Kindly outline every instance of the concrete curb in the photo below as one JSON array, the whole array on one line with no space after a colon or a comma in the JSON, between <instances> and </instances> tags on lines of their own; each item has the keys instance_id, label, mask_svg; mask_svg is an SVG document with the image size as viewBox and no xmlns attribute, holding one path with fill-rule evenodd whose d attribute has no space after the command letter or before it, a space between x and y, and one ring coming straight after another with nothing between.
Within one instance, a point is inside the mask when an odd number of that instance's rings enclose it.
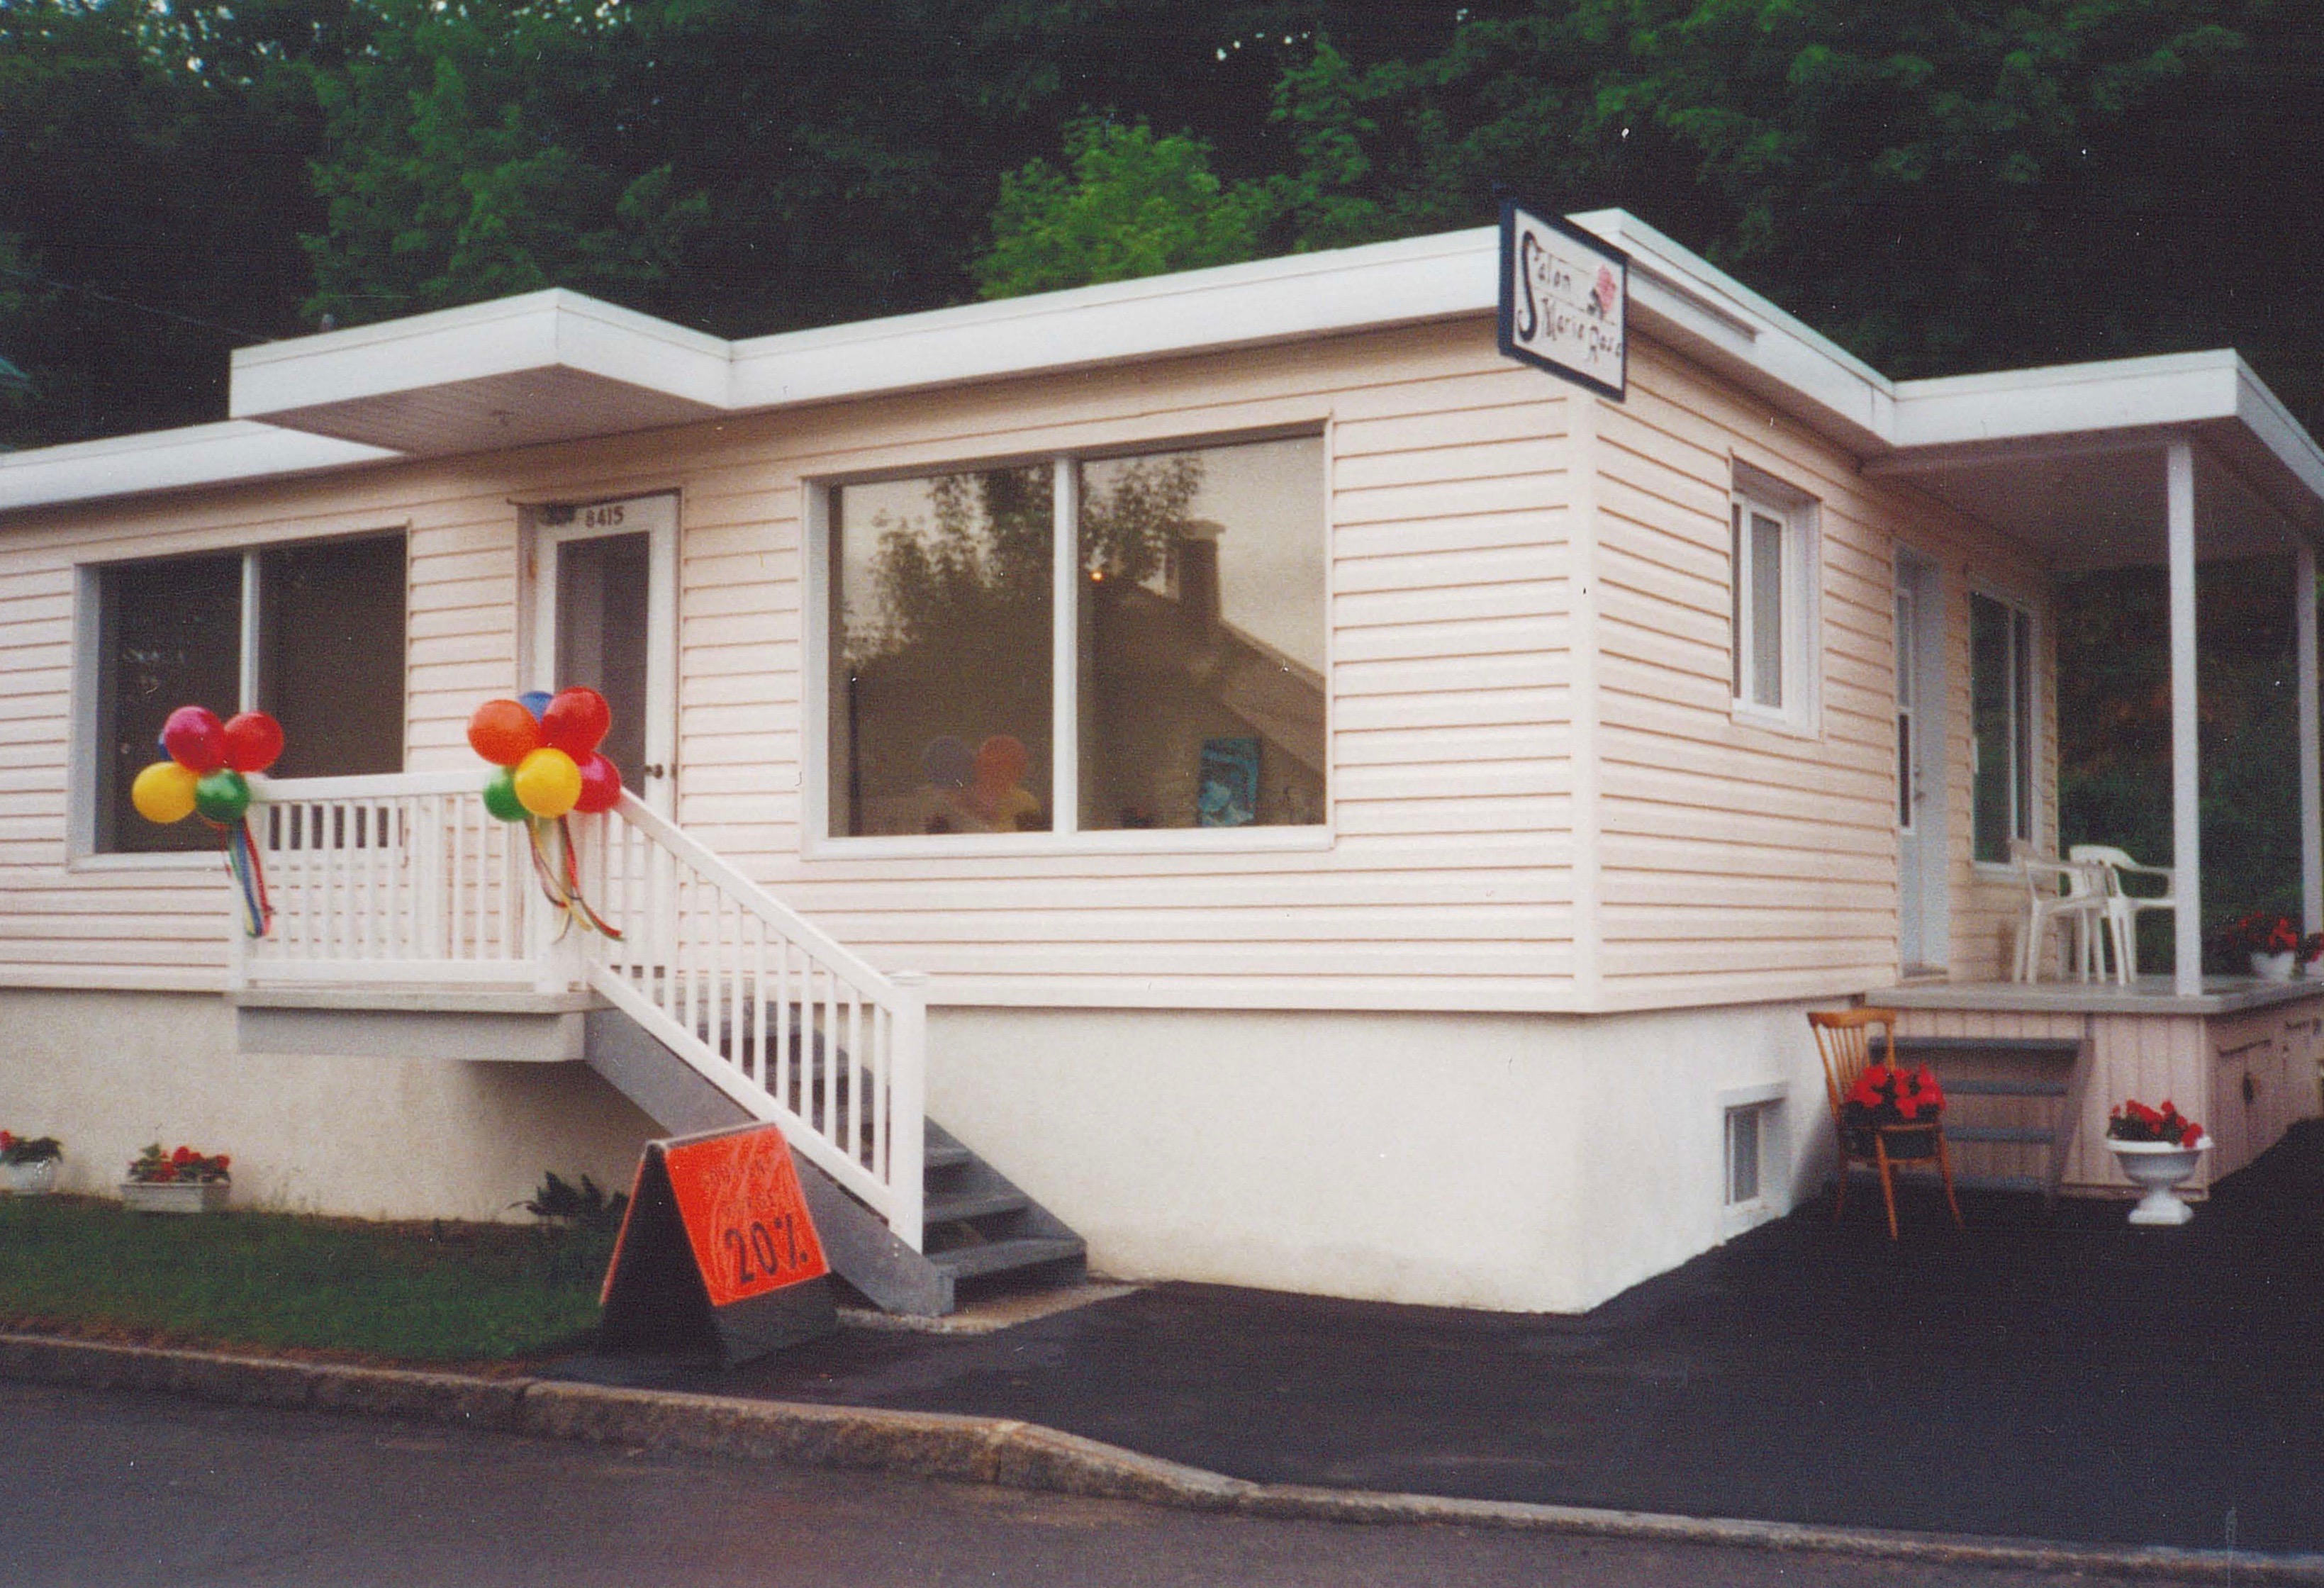
<instances>
[{"instance_id":1,"label":"concrete curb","mask_svg":"<svg viewBox=\"0 0 2324 1588\"><path fill-rule=\"evenodd\" d=\"M769 1401L538 1380L353 1367L0 1334L0 1379L90 1389L157 1390L219 1403L398 1417L531 1436L830 1468L860 1469L1266 1518L1353 1523L1454 1525L1978 1566L2190 1581L2324 1584L2324 1556L2102 1546L1731 1519L1255 1482L1211 1473L1030 1423L1002 1418Z\"/></svg>"}]
</instances>

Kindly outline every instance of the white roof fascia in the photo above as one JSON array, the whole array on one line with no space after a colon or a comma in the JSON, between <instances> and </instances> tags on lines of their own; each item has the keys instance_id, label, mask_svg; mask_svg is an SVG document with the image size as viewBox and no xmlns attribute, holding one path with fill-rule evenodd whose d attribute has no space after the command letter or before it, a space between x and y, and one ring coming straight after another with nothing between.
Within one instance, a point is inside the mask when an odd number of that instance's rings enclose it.
<instances>
[{"instance_id":1,"label":"white roof fascia","mask_svg":"<svg viewBox=\"0 0 2324 1588\"><path fill-rule=\"evenodd\" d=\"M2236 416L2241 361L2232 351L2223 350L1899 382L1893 440L1899 448L1952 448L1981 443L2198 423Z\"/></svg>"},{"instance_id":2,"label":"white roof fascia","mask_svg":"<svg viewBox=\"0 0 2324 1588\"><path fill-rule=\"evenodd\" d=\"M1889 445L1894 384L1879 372L1697 255L1622 209L1606 209L1572 215L1570 221L1621 248L1630 258L1630 306L1641 328L1743 382L1778 406L1808 420L1860 451L1883 451Z\"/></svg>"},{"instance_id":3,"label":"white roof fascia","mask_svg":"<svg viewBox=\"0 0 2324 1588\"><path fill-rule=\"evenodd\" d=\"M2296 477L2312 503L2324 505L2324 449L2239 355L2233 354L2238 376L2236 413L2251 433Z\"/></svg>"},{"instance_id":4,"label":"white roof fascia","mask_svg":"<svg viewBox=\"0 0 2324 1588\"><path fill-rule=\"evenodd\" d=\"M235 418L254 418L560 365L716 408L727 405L729 345L724 340L558 288L534 293L235 350L232 358L230 411Z\"/></svg>"},{"instance_id":5,"label":"white roof fascia","mask_svg":"<svg viewBox=\"0 0 2324 1588\"><path fill-rule=\"evenodd\" d=\"M1062 371L1126 359L1176 355L1494 311L1498 299L1498 232L1480 229L1166 275L745 340L734 346L732 408L752 410Z\"/></svg>"},{"instance_id":6,"label":"white roof fascia","mask_svg":"<svg viewBox=\"0 0 2324 1588\"><path fill-rule=\"evenodd\" d=\"M395 459L399 454L375 447L292 431L251 421L227 421L0 455L0 512L233 482L285 477Z\"/></svg>"}]
</instances>

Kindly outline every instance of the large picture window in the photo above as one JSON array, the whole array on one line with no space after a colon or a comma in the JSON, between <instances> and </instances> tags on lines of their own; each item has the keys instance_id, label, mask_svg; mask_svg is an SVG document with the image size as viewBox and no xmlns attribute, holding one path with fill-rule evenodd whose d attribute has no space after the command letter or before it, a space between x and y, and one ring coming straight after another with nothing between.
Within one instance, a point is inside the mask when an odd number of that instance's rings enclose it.
<instances>
[{"instance_id":1,"label":"large picture window","mask_svg":"<svg viewBox=\"0 0 2324 1588\"><path fill-rule=\"evenodd\" d=\"M224 716L254 706L273 713L285 730L286 747L272 775L291 777L392 772L401 770L404 742L405 549L401 534L106 566L94 569L97 612L94 666L94 848L100 853L153 853L216 847L217 835L198 821L158 827L135 815L128 792L137 771L158 757L157 740L167 714L182 705L202 704Z\"/></svg>"},{"instance_id":2,"label":"large picture window","mask_svg":"<svg viewBox=\"0 0 2324 1588\"><path fill-rule=\"evenodd\" d=\"M830 491L830 833L840 836L1320 825L1324 819L1324 551L1322 440L1306 437L842 485Z\"/></svg>"},{"instance_id":3,"label":"large picture window","mask_svg":"<svg viewBox=\"0 0 2324 1588\"><path fill-rule=\"evenodd\" d=\"M1980 863L2006 863L2011 839L2031 839L2033 833L2032 699L2033 696L2032 619L2024 610L1992 597L1972 592L1969 602L1974 858Z\"/></svg>"}]
</instances>

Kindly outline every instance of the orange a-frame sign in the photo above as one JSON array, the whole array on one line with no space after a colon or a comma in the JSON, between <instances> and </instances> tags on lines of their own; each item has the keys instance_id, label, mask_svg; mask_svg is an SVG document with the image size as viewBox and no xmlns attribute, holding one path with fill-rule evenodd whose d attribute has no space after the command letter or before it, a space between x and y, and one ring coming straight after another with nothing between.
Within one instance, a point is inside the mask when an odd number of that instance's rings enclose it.
<instances>
[{"instance_id":1,"label":"orange a-frame sign","mask_svg":"<svg viewBox=\"0 0 2324 1588\"><path fill-rule=\"evenodd\" d=\"M829 1269L803 1197L788 1147L780 1131L771 1125L667 1147L662 1157L694 1255L714 1306L722 1306L826 1274Z\"/></svg>"},{"instance_id":2,"label":"orange a-frame sign","mask_svg":"<svg viewBox=\"0 0 2324 1588\"><path fill-rule=\"evenodd\" d=\"M729 1365L835 1328L835 1311L826 1279L828 1265L807 1205L789 1149L778 1127L754 1124L696 1136L648 1142L634 1179L631 1202L604 1284L600 1340L605 1346L712 1352Z\"/></svg>"}]
</instances>

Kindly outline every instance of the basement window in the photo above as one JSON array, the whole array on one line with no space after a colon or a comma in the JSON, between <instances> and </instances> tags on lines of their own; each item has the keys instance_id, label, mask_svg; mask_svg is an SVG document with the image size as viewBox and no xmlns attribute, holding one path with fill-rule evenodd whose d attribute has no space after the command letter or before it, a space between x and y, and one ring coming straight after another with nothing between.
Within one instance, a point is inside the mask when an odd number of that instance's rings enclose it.
<instances>
[{"instance_id":1,"label":"basement window","mask_svg":"<svg viewBox=\"0 0 2324 1588\"><path fill-rule=\"evenodd\" d=\"M1722 1128L1721 1170L1721 1225L1723 1236L1730 1236L1788 1211L1787 1176L1788 1157L1784 1141L1784 1108L1788 1088L1778 1083L1721 1093L1719 1101Z\"/></svg>"}]
</instances>

